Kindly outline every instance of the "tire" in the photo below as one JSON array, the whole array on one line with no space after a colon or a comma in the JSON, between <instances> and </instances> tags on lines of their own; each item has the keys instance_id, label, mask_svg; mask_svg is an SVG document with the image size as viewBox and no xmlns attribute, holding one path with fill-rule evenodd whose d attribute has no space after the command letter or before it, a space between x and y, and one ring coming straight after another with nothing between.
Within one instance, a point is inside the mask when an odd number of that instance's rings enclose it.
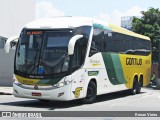
<instances>
[{"instance_id":1,"label":"tire","mask_svg":"<svg viewBox=\"0 0 160 120\"><path fill-rule=\"evenodd\" d=\"M140 82L139 81L136 89L136 94L139 94L141 91L141 86L142 86Z\"/></svg>"},{"instance_id":2,"label":"tire","mask_svg":"<svg viewBox=\"0 0 160 120\"><path fill-rule=\"evenodd\" d=\"M94 102L96 98L97 92L97 88L96 84L92 81L90 81L87 89L87 94L85 98L81 100L83 101L82 102L86 104L90 104Z\"/></svg>"},{"instance_id":3,"label":"tire","mask_svg":"<svg viewBox=\"0 0 160 120\"><path fill-rule=\"evenodd\" d=\"M140 89L141 87L138 81L134 78L133 86L131 90L130 90L132 95L135 95L136 93L140 93L139 87Z\"/></svg>"},{"instance_id":4,"label":"tire","mask_svg":"<svg viewBox=\"0 0 160 120\"><path fill-rule=\"evenodd\" d=\"M50 100L48 100L38 99L39 101L44 102L50 102Z\"/></svg>"}]
</instances>

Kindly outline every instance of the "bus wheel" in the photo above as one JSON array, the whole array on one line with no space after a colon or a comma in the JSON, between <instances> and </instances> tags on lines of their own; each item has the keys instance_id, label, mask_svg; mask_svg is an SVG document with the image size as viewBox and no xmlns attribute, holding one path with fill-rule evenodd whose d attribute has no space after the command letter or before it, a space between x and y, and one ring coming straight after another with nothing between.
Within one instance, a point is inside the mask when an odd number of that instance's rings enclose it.
<instances>
[{"instance_id":1,"label":"bus wheel","mask_svg":"<svg viewBox=\"0 0 160 120\"><path fill-rule=\"evenodd\" d=\"M143 85L143 76L140 76L140 80L139 80L137 89L136 93L139 94L141 92L141 88Z\"/></svg>"},{"instance_id":2,"label":"bus wheel","mask_svg":"<svg viewBox=\"0 0 160 120\"><path fill-rule=\"evenodd\" d=\"M87 93L86 97L83 99L82 98L82 102L86 104L90 104L94 102L96 98L97 92L97 88L96 84L92 81L90 81L88 86Z\"/></svg>"},{"instance_id":3,"label":"bus wheel","mask_svg":"<svg viewBox=\"0 0 160 120\"><path fill-rule=\"evenodd\" d=\"M139 87L140 85L138 81L134 78L134 81L133 86L131 90L131 94L134 95L139 92Z\"/></svg>"},{"instance_id":4,"label":"bus wheel","mask_svg":"<svg viewBox=\"0 0 160 120\"><path fill-rule=\"evenodd\" d=\"M141 84L142 83L138 82L136 90L136 92L138 95L141 91Z\"/></svg>"}]
</instances>

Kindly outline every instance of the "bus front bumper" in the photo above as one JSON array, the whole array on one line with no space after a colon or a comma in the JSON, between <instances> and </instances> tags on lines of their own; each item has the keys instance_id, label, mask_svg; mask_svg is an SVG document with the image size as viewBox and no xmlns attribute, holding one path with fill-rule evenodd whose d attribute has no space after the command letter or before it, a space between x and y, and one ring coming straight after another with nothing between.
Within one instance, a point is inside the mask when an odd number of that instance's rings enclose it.
<instances>
[{"instance_id":1,"label":"bus front bumper","mask_svg":"<svg viewBox=\"0 0 160 120\"><path fill-rule=\"evenodd\" d=\"M14 83L13 84L13 94L15 97L30 98L34 99L47 100L54 100L63 101L67 101L71 100L70 90L71 86L72 85L67 85L59 88L48 90L39 90L29 89L23 88L20 86Z\"/></svg>"}]
</instances>

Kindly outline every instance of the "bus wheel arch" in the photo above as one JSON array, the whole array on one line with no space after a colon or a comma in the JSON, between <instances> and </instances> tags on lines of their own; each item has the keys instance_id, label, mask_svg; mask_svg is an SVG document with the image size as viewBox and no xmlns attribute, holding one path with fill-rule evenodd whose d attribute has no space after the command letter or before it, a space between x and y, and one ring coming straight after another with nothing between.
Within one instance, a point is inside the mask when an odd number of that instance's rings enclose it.
<instances>
[{"instance_id":1,"label":"bus wheel arch","mask_svg":"<svg viewBox=\"0 0 160 120\"><path fill-rule=\"evenodd\" d=\"M90 104L94 102L96 98L97 94L97 84L96 79L91 79L88 84L87 89L86 97L82 99L82 102L86 104Z\"/></svg>"}]
</instances>

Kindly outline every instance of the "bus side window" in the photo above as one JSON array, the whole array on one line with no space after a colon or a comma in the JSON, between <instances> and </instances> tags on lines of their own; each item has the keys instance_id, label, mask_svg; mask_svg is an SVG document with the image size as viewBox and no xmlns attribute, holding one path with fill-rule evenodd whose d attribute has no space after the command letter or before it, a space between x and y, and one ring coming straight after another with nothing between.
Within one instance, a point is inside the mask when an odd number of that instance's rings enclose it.
<instances>
[{"instance_id":1,"label":"bus side window","mask_svg":"<svg viewBox=\"0 0 160 120\"><path fill-rule=\"evenodd\" d=\"M74 52L73 58L73 62L72 67L75 68L80 67L84 62L85 57L87 48L87 43L88 43L87 39L83 37L83 38L80 39L76 42Z\"/></svg>"},{"instance_id":2,"label":"bus side window","mask_svg":"<svg viewBox=\"0 0 160 120\"><path fill-rule=\"evenodd\" d=\"M102 52L104 49L104 30L98 28L94 28L92 42L91 41L91 46L89 56L90 57L95 54L99 52Z\"/></svg>"},{"instance_id":3,"label":"bus side window","mask_svg":"<svg viewBox=\"0 0 160 120\"><path fill-rule=\"evenodd\" d=\"M99 52L96 48L95 42L93 41L92 41L90 50L89 57L90 57L95 54Z\"/></svg>"}]
</instances>

